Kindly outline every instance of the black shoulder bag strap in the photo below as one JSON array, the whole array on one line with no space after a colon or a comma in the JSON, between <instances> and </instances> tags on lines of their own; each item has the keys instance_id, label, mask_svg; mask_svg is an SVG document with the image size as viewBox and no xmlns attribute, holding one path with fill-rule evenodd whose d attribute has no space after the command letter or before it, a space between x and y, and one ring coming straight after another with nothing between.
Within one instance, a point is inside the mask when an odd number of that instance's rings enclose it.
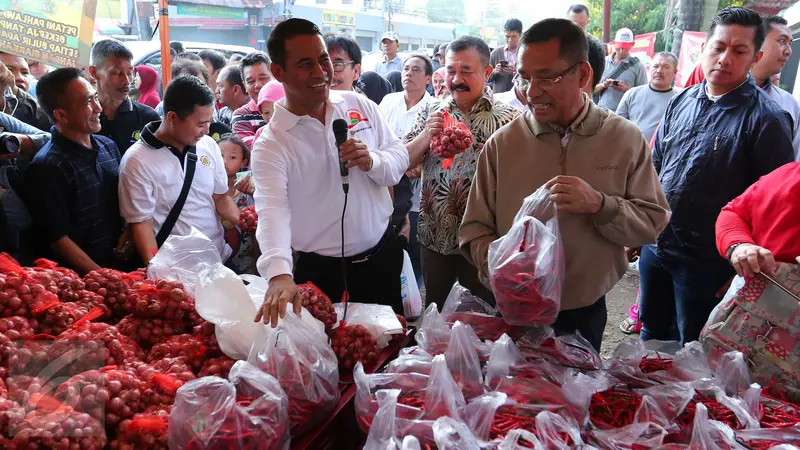
<instances>
[{"instance_id":1,"label":"black shoulder bag strap","mask_svg":"<svg viewBox=\"0 0 800 450\"><path fill-rule=\"evenodd\" d=\"M197 156L194 149L193 149L186 154L186 169L183 186L178 198L169 213L158 233L156 238L158 249L162 246L171 233L182 211L190 190L195 172L197 160Z\"/></svg>"},{"instance_id":2,"label":"black shoulder bag strap","mask_svg":"<svg viewBox=\"0 0 800 450\"><path fill-rule=\"evenodd\" d=\"M604 79L616 79L631 67L640 62L637 57L630 57L629 59L621 64L607 77Z\"/></svg>"}]
</instances>

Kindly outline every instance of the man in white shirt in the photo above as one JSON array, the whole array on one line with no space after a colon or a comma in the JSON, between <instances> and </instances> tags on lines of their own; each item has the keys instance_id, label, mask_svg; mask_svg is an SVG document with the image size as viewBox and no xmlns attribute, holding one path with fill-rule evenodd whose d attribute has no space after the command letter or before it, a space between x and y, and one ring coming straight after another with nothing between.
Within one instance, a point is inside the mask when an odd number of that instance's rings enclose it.
<instances>
[{"instance_id":1,"label":"man in white shirt","mask_svg":"<svg viewBox=\"0 0 800 450\"><path fill-rule=\"evenodd\" d=\"M771 83L771 77L778 75L792 54L792 33L788 26L787 20L779 16L768 16L763 19L766 31L766 37L762 49L763 55L761 59L751 70L755 83L766 93L769 98L777 103L792 116L794 130L790 130L793 135L793 144L796 160L800 161L800 104L790 93Z\"/></svg>"},{"instance_id":2,"label":"man in white shirt","mask_svg":"<svg viewBox=\"0 0 800 450\"><path fill-rule=\"evenodd\" d=\"M520 77L516 75L513 80L514 88L506 92L499 93L494 96L495 101L507 104L517 110L523 113L528 109L525 91L526 92L528 88L528 82Z\"/></svg>"},{"instance_id":3,"label":"man in white shirt","mask_svg":"<svg viewBox=\"0 0 800 450\"><path fill-rule=\"evenodd\" d=\"M293 18L280 23L271 33L267 43L273 76L284 85L286 97L275 104L275 113L254 147L251 160L256 188L255 200L259 221L257 237L262 253L257 264L260 274L270 282L264 303L255 319L276 325L279 316L285 315L287 303L292 302L296 313L300 312L301 301L296 283L313 282L334 301L338 301L346 290L355 302L389 304L397 313L402 313L400 282L403 260L402 247L390 227L392 204L387 187L397 184L408 167L408 153L383 118L376 104L355 92L331 91L333 65L318 27L308 20ZM348 139L337 149L332 126L336 119L347 120ZM345 194L343 179L340 174L340 162L344 162L349 171L349 194ZM293 264L292 250L298 254Z\"/></svg>"},{"instance_id":4,"label":"man in white shirt","mask_svg":"<svg viewBox=\"0 0 800 450\"><path fill-rule=\"evenodd\" d=\"M240 210L228 195L227 177L220 151L214 139L207 135L214 111L214 94L201 80L193 76L182 76L173 80L167 87L164 97L164 121L152 122L143 129L140 140L133 144L123 156L120 167L120 178L118 190L121 214L129 225L131 237L142 260L147 264L168 235L187 235L193 227L206 235L218 248L222 260L226 261L232 253L231 248L224 241L222 224L218 216L237 224ZM187 172L194 159L194 174L185 202L170 231L167 219L180 196Z\"/></svg>"},{"instance_id":5,"label":"man in white shirt","mask_svg":"<svg viewBox=\"0 0 800 450\"><path fill-rule=\"evenodd\" d=\"M414 54L406 59L404 63L401 80L404 90L400 92L389 94L385 97L379 106L392 130L398 138L402 139L411 131L417 112L434 99L427 91L425 87L430 83L433 73L433 64L427 56L420 54ZM408 240L409 254L416 278L421 277L420 252L417 237L417 226L420 204L420 168L413 168L406 173L398 185L394 187L394 208L393 221L397 232Z\"/></svg>"},{"instance_id":6,"label":"man in white shirt","mask_svg":"<svg viewBox=\"0 0 800 450\"><path fill-rule=\"evenodd\" d=\"M667 52L657 53L652 61L651 80L648 85L635 87L625 92L616 111L618 115L633 122L641 129L646 141L650 142L665 112L670 101L679 91L673 85L677 69L678 58L674 54Z\"/></svg>"}]
</instances>

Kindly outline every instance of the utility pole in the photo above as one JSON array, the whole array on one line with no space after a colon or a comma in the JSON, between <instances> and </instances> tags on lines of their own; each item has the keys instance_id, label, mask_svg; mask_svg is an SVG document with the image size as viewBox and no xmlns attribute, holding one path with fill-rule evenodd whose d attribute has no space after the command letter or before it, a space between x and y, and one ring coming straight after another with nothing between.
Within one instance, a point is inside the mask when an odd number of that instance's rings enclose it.
<instances>
[{"instance_id":1,"label":"utility pole","mask_svg":"<svg viewBox=\"0 0 800 450\"><path fill-rule=\"evenodd\" d=\"M610 40L611 16L612 0L603 0L603 23L602 38L604 43L608 43Z\"/></svg>"}]
</instances>

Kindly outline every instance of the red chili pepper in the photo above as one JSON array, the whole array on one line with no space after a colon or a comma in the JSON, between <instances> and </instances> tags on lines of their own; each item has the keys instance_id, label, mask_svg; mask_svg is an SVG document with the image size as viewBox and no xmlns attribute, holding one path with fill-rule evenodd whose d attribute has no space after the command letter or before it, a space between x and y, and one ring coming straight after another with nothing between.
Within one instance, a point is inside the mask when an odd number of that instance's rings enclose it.
<instances>
[{"instance_id":1,"label":"red chili pepper","mask_svg":"<svg viewBox=\"0 0 800 450\"><path fill-rule=\"evenodd\" d=\"M614 389L610 389L605 391L593 394L590 403L590 419L594 425L601 429L618 428L630 425L634 422L635 414L642 402L642 397L634 393Z\"/></svg>"},{"instance_id":2,"label":"red chili pepper","mask_svg":"<svg viewBox=\"0 0 800 450\"><path fill-rule=\"evenodd\" d=\"M643 358L639 366L641 371L646 374L655 372L659 371L663 371L671 369L673 365L673 360L666 358L662 358L660 354L656 353L656 358Z\"/></svg>"}]
</instances>

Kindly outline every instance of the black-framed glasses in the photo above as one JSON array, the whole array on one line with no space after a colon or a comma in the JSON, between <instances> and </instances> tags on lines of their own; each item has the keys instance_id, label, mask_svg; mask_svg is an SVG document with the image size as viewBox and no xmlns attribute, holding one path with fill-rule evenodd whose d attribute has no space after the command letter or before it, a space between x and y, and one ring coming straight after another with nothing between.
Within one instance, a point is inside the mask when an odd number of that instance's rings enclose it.
<instances>
[{"instance_id":1,"label":"black-framed glasses","mask_svg":"<svg viewBox=\"0 0 800 450\"><path fill-rule=\"evenodd\" d=\"M332 63L334 71L338 73L343 71L347 65L352 64L355 62L351 60L349 61L336 61Z\"/></svg>"},{"instance_id":2,"label":"black-framed glasses","mask_svg":"<svg viewBox=\"0 0 800 450\"><path fill-rule=\"evenodd\" d=\"M578 61L567 69L555 77L550 79L537 79L525 80L528 87L532 83L536 84L539 89L547 91L552 90L555 86L555 84L562 80L565 75L566 75L574 69L579 65L586 61Z\"/></svg>"}]
</instances>

